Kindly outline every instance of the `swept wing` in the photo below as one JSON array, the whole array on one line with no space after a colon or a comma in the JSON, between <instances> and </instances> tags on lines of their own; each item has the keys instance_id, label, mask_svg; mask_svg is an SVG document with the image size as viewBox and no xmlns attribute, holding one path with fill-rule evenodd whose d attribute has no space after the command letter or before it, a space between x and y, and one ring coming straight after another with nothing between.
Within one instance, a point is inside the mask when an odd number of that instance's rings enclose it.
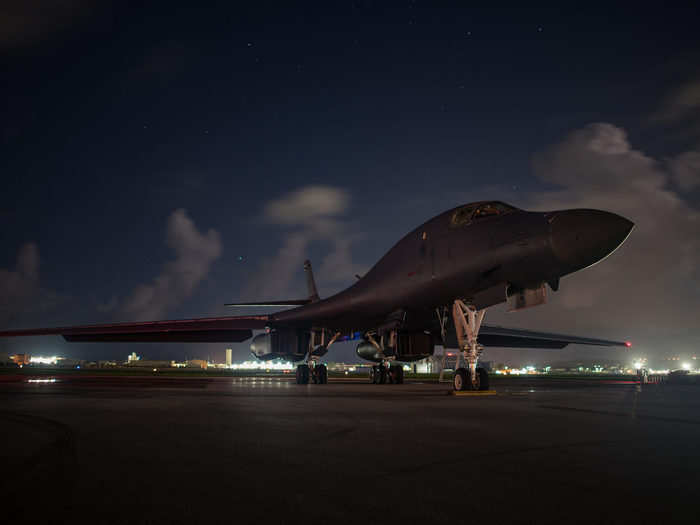
<instances>
[{"instance_id":1,"label":"swept wing","mask_svg":"<svg viewBox=\"0 0 700 525\"><path fill-rule=\"evenodd\" d=\"M630 347L631 343L624 341L618 341L592 338L561 334L508 328L497 326L482 325L479 334L478 342L487 347L500 347L544 349L561 349L570 344L576 344L600 346L615 346Z\"/></svg>"},{"instance_id":2,"label":"swept wing","mask_svg":"<svg viewBox=\"0 0 700 525\"><path fill-rule=\"evenodd\" d=\"M242 342L252 337L252 330L264 329L268 321L268 315L260 316L240 316L156 321L91 325L21 330L0 331L0 337L36 336L47 335L61 335L69 342Z\"/></svg>"}]
</instances>

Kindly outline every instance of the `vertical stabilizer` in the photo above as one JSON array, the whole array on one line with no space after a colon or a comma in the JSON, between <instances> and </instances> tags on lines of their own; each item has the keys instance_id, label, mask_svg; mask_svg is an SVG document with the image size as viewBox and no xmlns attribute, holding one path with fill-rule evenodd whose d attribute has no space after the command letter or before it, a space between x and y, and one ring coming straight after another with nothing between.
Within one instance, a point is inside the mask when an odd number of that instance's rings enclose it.
<instances>
[{"instance_id":1,"label":"vertical stabilizer","mask_svg":"<svg viewBox=\"0 0 700 525\"><path fill-rule=\"evenodd\" d=\"M312 270L311 263L308 259L304 263L304 270L306 274L308 293L310 302L315 302L319 300L319 296L317 290Z\"/></svg>"}]
</instances>

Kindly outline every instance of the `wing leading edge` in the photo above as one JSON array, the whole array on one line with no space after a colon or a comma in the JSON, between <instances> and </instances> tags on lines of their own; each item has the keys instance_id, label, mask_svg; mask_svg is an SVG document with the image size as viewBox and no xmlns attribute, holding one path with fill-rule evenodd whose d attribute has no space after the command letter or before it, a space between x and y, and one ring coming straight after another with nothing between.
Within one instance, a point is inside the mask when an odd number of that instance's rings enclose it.
<instances>
[{"instance_id":1,"label":"wing leading edge","mask_svg":"<svg viewBox=\"0 0 700 525\"><path fill-rule=\"evenodd\" d=\"M616 341L583 337L518 329L513 329L495 326L482 325L479 333L478 342L487 347L499 347L545 349L561 349L570 344L576 344L600 346L615 346L630 347L631 343L623 341Z\"/></svg>"},{"instance_id":2,"label":"wing leading edge","mask_svg":"<svg viewBox=\"0 0 700 525\"><path fill-rule=\"evenodd\" d=\"M0 331L0 337L38 336L47 335L61 335L69 342L242 342L252 337L252 330L264 329L268 322L268 316L245 316L190 319L108 324L4 331Z\"/></svg>"},{"instance_id":3,"label":"wing leading edge","mask_svg":"<svg viewBox=\"0 0 700 525\"><path fill-rule=\"evenodd\" d=\"M252 330L261 330L266 328L270 321L269 315L241 316L124 323L0 331L0 337L10 337L60 335L70 342L242 342L252 337ZM494 326L482 325L479 335L479 342L486 347L561 349L570 344L579 344L601 346L632 346L629 342L607 340Z\"/></svg>"}]
</instances>

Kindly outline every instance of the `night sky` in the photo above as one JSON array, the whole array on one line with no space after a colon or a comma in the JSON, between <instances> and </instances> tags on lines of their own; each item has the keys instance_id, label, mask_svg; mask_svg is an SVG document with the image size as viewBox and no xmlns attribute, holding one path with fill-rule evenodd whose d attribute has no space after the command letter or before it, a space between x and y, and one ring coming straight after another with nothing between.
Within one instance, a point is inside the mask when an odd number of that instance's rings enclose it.
<instances>
[{"instance_id":1,"label":"night sky","mask_svg":"<svg viewBox=\"0 0 700 525\"><path fill-rule=\"evenodd\" d=\"M621 213L638 225L624 246L601 264L567 278L545 306L513 314L494 307L485 322L634 341L633 351L572 349L559 352L488 351L485 357L519 363L588 355L624 359L632 355L695 354L700 341L700 221L700 42L698 9L599 8L498 10L433 8L429 2L406 2L389 7L373 2L301 4L294 7L233 3L219 9L175 8L171 2L135 10L106 2L3 2L0 12L1 83L0 328L10 328L240 314L224 307L223 302L305 297L302 260L311 258L322 297L341 290L366 270L405 233L444 209L475 200L498 199L527 209L598 208ZM207 357L222 360L225 345L68 345L57 337L0 341L1 352L59 353L86 359L123 358L133 350L149 358ZM349 344L329 353L329 360L350 360L354 355ZM234 345L238 359L248 356L247 344Z\"/></svg>"}]
</instances>

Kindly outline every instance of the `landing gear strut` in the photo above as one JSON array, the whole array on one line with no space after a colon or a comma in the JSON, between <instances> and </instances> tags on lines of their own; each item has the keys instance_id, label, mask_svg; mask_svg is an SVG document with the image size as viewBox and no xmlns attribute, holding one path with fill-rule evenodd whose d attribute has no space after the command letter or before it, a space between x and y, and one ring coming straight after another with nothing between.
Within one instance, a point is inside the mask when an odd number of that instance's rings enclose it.
<instances>
[{"instance_id":1,"label":"landing gear strut","mask_svg":"<svg viewBox=\"0 0 700 525\"><path fill-rule=\"evenodd\" d=\"M455 300L452 309L452 314L459 347L453 380L453 386L456 391L469 390L489 390L489 380L487 371L477 366L478 360L484 348L477 343L478 334L486 310L478 310L471 305L467 305L460 300ZM460 367L460 356L463 357L466 367Z\"/></svg>"}]
</instances>

